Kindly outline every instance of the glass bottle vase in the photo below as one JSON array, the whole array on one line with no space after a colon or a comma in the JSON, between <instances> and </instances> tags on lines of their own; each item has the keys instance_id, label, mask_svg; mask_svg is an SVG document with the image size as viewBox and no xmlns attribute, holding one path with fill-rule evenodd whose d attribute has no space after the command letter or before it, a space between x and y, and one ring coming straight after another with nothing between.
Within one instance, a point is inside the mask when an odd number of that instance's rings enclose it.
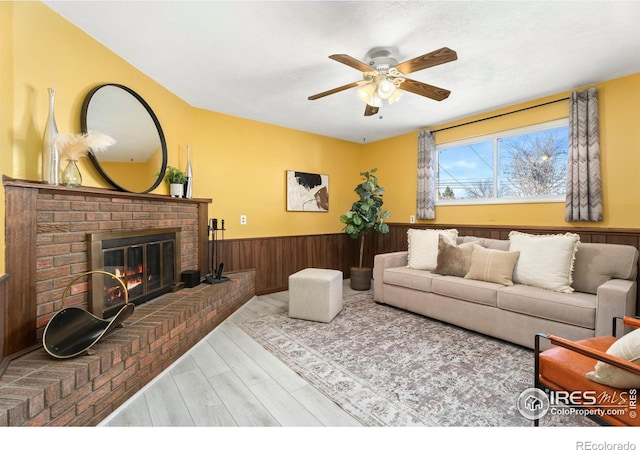
<instances>
[{"instance_id":1,"label":"glass bottle vase","mask_svg":"<svg viewBox=\"0 0 640 450\"><path fill-rule=\"evenodd\" d=\"M186 176L187 180L185 188L185 198L192 199L193 189L193 175L190 154L190 145L187 145L187 159Z\"/></svg>"},{"instance_id":2,"label":"glass bottle vase","mask_svg":"<svg viewBox=\"0 0 640 450\"><path fill-rule=\"evenodd\" d=\"M77 160L69 159L67 165L62 173L61 179L62 185L69 187L77 187L81 186L82 182L82 177L79 169L77 165Z\"/></svg>"},{"instance_id":3,"label":"glass bottle vase","mask_svg":"<svg viewBox=\"0 0 640 450\"><path fill-rule=\"evenodd\" d=\"M54 144L54 140L58 132L54 113L56 88L48 88L49 98L49 109L48 118L45 127L42 144L42 181L47 184L56 185L60 184L60 155L58 150Z\"/></svg>"}]
</instances>

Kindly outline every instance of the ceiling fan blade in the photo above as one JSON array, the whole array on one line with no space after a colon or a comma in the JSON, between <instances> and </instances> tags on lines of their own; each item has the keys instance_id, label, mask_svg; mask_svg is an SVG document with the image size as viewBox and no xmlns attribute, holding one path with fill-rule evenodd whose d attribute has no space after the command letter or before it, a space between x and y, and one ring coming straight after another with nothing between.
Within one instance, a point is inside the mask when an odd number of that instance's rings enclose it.
<instances>
[{"instance_id":1,"label":"ceiling fan blade","mask_svg":"<svg viewBox=\"0 0 640 450\"><path fill-rule=\"evenodd\" d=\"M363 81L358 81L345 85L326 91L308 97L308 100L315 100L329 95L349 89L355 87L359 86L362 82Z\"/></svg>"},{"instance_id":2,"label":"ceiling fan blade","mask_svg":"<svg viewBox=\"0 0 640 450\"><path fill-rule=\"evenodd\" d=\"M458 56L456 52L446 47L442 48L406 61L399 64L395 67L398 71L404 74L408 74L420 70L456 60Z\"/></svg>"},{"instance_id":3,"label":"ceiling fan blade","mask_svg":"<svg viewBox=\"0 0 640 450\"><path fill-rule=\"evenodd\" d=\"M405 79L405 81L400 84L399 88L406 91L430 98L437 101L441 101L445 99L452 93L448 90L444 89L424 83L409 79Z\"/></svg>"},{"instance_id":4,"label":"ceiling fan blade","mask_svg":"<svg viewBox=\"0 0 640 450\"><path fill-rule=\"evenodd\" d=\"M366 106L364 115L367 116L371 116L377 114L379 110L379 107L374 107L367 104Z\"/></svg>"},{"instance_id":5,"label":"ceiling fan blade","mask_svg":"<svg viewBox=\"0 0 640 450\"><path fill-rule=\"evenodd\" d=\"M358 70L362 71L363 73L376 71L375 69L367 64L356 59L348 55L344 54L336 54L328 56L329 58L344 64Z\"/></svg>"}]
</instances>

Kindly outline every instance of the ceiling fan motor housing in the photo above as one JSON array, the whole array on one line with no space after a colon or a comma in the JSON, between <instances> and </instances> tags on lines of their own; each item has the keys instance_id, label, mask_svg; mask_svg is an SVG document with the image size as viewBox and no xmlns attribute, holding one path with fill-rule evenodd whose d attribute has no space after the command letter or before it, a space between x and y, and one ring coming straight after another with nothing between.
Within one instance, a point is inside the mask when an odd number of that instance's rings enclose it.
<instances>
[{"instance_id":1,"label":"ceiling fan motor housing","mask_svg":"<svg viewBox=\"0 0 640 450\"><path fill-rule=\"evenodd\" d=\"M384 47L376 47L368 52L366 57L370 66L377 71L381 73L385 73L391 68L395 67L399 63L397 59L391 56L392 54L392 49Z\"/></svg>"}]
</instances>

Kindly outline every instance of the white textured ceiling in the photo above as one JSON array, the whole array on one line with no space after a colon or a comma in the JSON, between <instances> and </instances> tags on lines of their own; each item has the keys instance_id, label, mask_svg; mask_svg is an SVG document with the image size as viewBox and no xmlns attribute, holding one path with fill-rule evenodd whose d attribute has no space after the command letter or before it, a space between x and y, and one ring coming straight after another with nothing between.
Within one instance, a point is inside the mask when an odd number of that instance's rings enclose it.
<instances>
[{"instance_id":1,"label":"white textured ceiling","mask_svg":"<svg viewBox=\"0 0 640 450\"><path fill-rule=\"evenodd\" d=\"M146 1L44 1L53 9L192 106L354 142L370 142L502 107L634 73L640 72L640 1L399 1ZM413 73L410 78L450 90L450 98L440 102L406 92L397 104L381 106L379 115L364 117L364 105L353 88L310 102L308 96L362 79L362 73L327 57L341 52L363 61L369 49L381 46L397 48L400 62L446 46L456 51L459 60Z\"/></svg>"}]
</instances>

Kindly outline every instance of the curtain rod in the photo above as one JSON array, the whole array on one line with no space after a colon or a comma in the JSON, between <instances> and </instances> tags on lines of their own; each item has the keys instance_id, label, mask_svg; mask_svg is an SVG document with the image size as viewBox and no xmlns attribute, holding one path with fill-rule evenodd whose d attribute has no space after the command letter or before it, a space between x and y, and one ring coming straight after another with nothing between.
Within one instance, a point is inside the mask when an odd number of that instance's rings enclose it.
<instances>
[{"instance_id":1,"label":"curtain rod","mask_svg":"<svg viewBox=\"0 0 640 450\"><path fill-rule=\"evenodd\" d=\"M532 106L508 112L484 118L447 127L434 130L430 130L433 133L439 132L455 128L492 119L497 118L511 114L528 110L571 99L569 97L565 97L537 105Z\"/></svg>"}]
</instances>

